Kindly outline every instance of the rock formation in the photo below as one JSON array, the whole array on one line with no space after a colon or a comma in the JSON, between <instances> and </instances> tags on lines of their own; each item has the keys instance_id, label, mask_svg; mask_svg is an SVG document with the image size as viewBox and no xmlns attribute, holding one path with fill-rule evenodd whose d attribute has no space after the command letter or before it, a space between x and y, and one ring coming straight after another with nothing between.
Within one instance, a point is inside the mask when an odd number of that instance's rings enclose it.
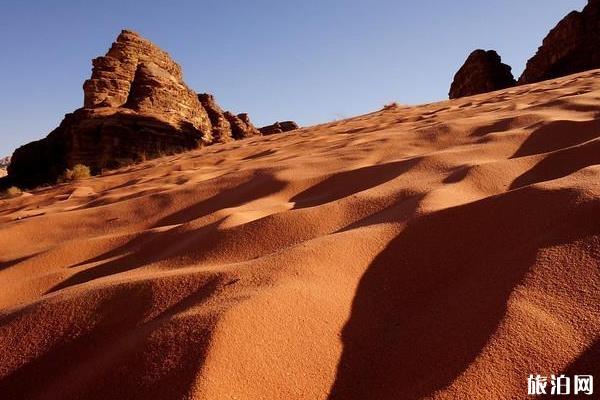
<instances>
[{"instance_id":1,"label":"rock formation","mask_svg":"<svg viewBox=\"0 0 600 400\"><path fill-rule=\"evenodd\" d=\"M491 50L487 51L479 49L472 52L468 57L464 64L457 72L451 85L449 94L449 98L452 99L479 94L502 89L514 86L516 82L511 72L511 67L501 62L501 58L495 51Z\"/></svg>"},{"instance_id":2,"label":"rock formation","mask_svg":"<svg viewBox=\"0 0 600 400\"><path fill-rule=\"evenodd\" d=\"M7 157L0 157L0 177L1 177L5 176L7 172L6 173L7 168L10 163L10 156L5 156Z\"/></svg>"},{"instance_id":3,"label":"rock formation","mask_svg":"<svg viewBox=\"0 0 600 400\"><path fill-rule=\"evenodd\" d=\"M230 112L222 110L218 105L211 94L204 93L198 95L199 100L207 112L213 127L212 132L215 142L227 142L233 139L241 139L261 134L250 121L248 114L244 113L235 115Z\"/></svg>"},{"instance_id":4,"label":"rock formation","mask_svg":"<svg viewBox=\"0 0 600 400\"><path fill-rule=\"evenodd\" d=\"M535 56L528 61L524 72L518 81L521 85L559 77L592 69L600 68L600 0L590 0L582 12L575 11L571 12L552 29L543 41Z\"/></svg>"},{"instance_id":5,"label":"rock formation","mask_svg":"<svg viewBox=\"0 0 600 400\"><path fill-rule=\"evenodd\" d=\"M235 116L222 111L210 95L198 95L184 84L180 66L171 59L168 54L134 32L123 30L105 56L94 59L92 77L84 83L84 107L66 115L60 126L43 139L23 146L15 151L4 184L14 184L25 188L53 182L67 168L79 163L89 166L94 174L105 168L111 168L129 164L137 160L193 149L202 145L242 138L261 133L249 122L246 115Z\"/></svg>"},{"instance_id":6,"label":"rock formation","mask_svg":"<svg viewBox=\"0 0 600 400\"><path fill-rule=\"evenodd\" d=\"M243 113L235 115L230 112L224 112L224 116L230 124L231 128L232 137L237 140L261 134L259 130L252 124L247 114Z\"/></svg>"},{"instance_id":7,"label":"rock formation","mask_svg":"<svg viewBox=\"0 0 600 400\"><path fill-rule=\"evenodd\" d=\"M0 157L0 168L6 168L10 164L11 158L10 156L6 156L4 157Z\"/></svg>"},{"instance_id":8,"label":"rock formation","mask_svg":"<svg viewBox=\"0 0 600 400\"><path fill-rule=\"evenodd\" d=\"M198 94L198 98L208 115L212 125L212 134L214 141L224 143L232 140L232 131L230 122L224 117L224 112L216 102L212 94L204 93Z\"/></svg>"},{"instance_id":9,"label":"rock formation","mask_svg":"<svg viewBox=\"0 0 600 400\"><path fill-rule=\"evenodd\" d=\"M260 133L263 135L268 135L286 132L294 130L299 128L299 126L296 122L292 121L284 121L280 122L275 122L274 124L266 126L259 128Z\"/></svg>"}]
</instances>

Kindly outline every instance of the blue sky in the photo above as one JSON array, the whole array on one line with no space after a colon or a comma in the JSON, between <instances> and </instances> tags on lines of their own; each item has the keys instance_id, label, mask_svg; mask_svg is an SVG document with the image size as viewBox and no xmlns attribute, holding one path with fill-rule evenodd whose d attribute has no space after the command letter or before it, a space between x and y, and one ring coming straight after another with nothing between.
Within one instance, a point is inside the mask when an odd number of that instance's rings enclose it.
<instances>
[{"instance_id":1,"label":"blue sky","mask_svg":"<svg viewBox=\"0 0 600 400\"><path fill-rule=\"evenodd\" d=\"M43 137L59 124L65 114L83 105L82 83L91 74L91 59L104 54L122 28L133 29L159 45L183 66L185 83L197 92L213 92L221 106L235 112L247 112L258 127L278 120L293 119L303 126L369 112L391 101L414 104L445 99L453 76L471 50L477 48L496 49L517 76L522 72L525 62L535 51L548 31L570 10L583 8L586 0L465 0L458 2L425 0L401 1L396 0L244 1L112 1L18 1L0 0L0 111L0 155L10 154L19 145Z\"/></svg>"}]
</instances>

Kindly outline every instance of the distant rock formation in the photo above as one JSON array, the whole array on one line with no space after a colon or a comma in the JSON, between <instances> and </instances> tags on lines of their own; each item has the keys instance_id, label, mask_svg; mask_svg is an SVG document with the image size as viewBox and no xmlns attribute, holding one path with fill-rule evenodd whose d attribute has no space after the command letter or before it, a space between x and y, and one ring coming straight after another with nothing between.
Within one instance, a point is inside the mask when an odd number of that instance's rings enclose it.
<instances>
[{"instance_id":1,"label":"distant rock formation","mask_svg":"<svg viewBox=\"0 0 600 400\"><path fill-rule=\"evenodd\" d=\"M104 168L113 168L129 164L137 160L194 149L203 145L261 134L250 122L246 115L235 116L222 111L211 95L198 95L183 83L181 67L162 50L136 33L124 29L105 56L94 59L92 77L84 83L84 107L66 115L61 124L44 139L24 145L15 151L4 182L26 188L54 182L65 169L79 163L89 166L94 174L98 173Z\"/></svg>"},{"instance_id":2,"label":"distant rock formation","mask_svg":"<svg viewBox=\"0 0 600 400\"><path fill-rule=\"evenodd\" d=\"M258 129L262 135L268 135L286 132L294 130L299 128L299 126L296 122L292 121L284 121L280 122L275 122L274 124L266 126Z\"/></svg>"},{"instance_id":3,"label":"distant rock formation","mask_svg":"<svg viewBox=\"0 0 600 400\"><path fill-rule=\"evenodd\" d=\"M501 58L495 51L478 49L472 52L468 57L464 64L457 72L451 85L448 98L452 99L479 94L502 89L514 86L516 82L511 72L511 67L501 62Z\"/></svg>"},{"instance_id":4,"label":"distant rock formation","mask_svg":"<svg viewBox=\"0 0 600 400\"><path fill-rule=\"evenodd\" d=\"M571 12L552 29L543 41L535 56L528 61L525 70L519 80L519 84L527 84L555 78L592 69L600 68L600 0L590 0L582 12L575 11Z\"/></svg>"},{"instance_id":5,"label":"distant rock formation","mask_svg":"<svg viewBox=\"0 0 600 400\"><path fill-rule=\"evenodd\" d=\"M206 110L213 126L213 134L215 142L226 142L235 139L241 139L261 134L250 121L248 114L242 113L236 115L230 112L222 110L218 105L211 94L204 93L197 95L201 103Z\"/></svg>"},{"instance_id":6,"label":"distant rock formation","mask_svg":"<svg viewBox=\"0 0 600 400\"><path fill-rule=\"evenodd\" d=\"M224 112L216 102L212 94L204 93L198 94L198 98L208 115L212 125L212 134L214 141L224 143L233 140L231 125L229 121L225 117Z\"/></svg>"},{"instance_id":7,"label":"distant rock formation","mask_svg":"<svg viewBox=\"0 0 600 400\"><path fill-rule=\"evenodd\" d=\"M224 116L229 122L231 126L232 137L237 140L261 134L257 128L252 124L247 114L243 113L235 115L230 112L224 112Z\"/></svg>"}]
</instances>

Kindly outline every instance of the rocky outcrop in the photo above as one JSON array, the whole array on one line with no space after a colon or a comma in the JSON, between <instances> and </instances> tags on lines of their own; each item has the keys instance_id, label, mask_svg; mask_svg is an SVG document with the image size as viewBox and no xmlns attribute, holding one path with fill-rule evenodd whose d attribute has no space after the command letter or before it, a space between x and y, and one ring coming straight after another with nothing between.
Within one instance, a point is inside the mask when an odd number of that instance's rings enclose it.
<instances>
[{"instance_id":1,"label":"rocky outcrop","mask_svg":"<svg viewBox=\"0 0 600 400\"><path fill-rule=\"evenodd\" d=\"M449 94L449 98L452 99L479 94L502 89L514 86L516 82L511 72L511 67L501 62L501 58L495 51L491 50L486 51L479 49L472 52L468 57L464 64L457 72L451 85Z\"/></svg>"},{"instance_id":2,"label":"rocky outcrop","mask_svg":"<svg viewBox=\"0 0 600 400\"><path fill-rule=\"evenodd\" d=\"M264 135L268 135L286 132L294 130L299 128L299 126L296 122L292 121L284 121L280 122L275 122L274 124L266 126L259 128L260 133Z\"/></svg>"},{"instance_id":3,"label":"rocky outcrop","mask_svg":"<svg viewBox=\"0 0 600 400\"><path fill-rule=\"evenodd\" d=\"M575 11L571 12L552 29L543 41L542 45L534 56L528 61L524 72L518 81L521 85L559 77L592 69L600 68L600 0L590 0L582 12Z\"/></svg>"},{"instance_id":4,"label":"rocky outcrop","mask_svg":"<svg viewBox=\"0 0 600 400\"><path fill-rule=\"evenodd\" d=\"M242 113L236 115L228 111L223 111L216 102L212 94L203 93L197 96L208 114L213 128L212 134L216 142L227 142L236 139L241 139L261 134L250 121L248 114Z\"/></svg>"},{"instance_id":5,"label":"rocky outcrop","mask_svg":"<svg viewBox=\"0 0 600 400\"><path fill-rule=\"evenodd\" d=\"M260 135L260 131L252 124L247 114L243 113L235 115L230 112L226 111L223 115L230 124L232 137L237 140L242 139L253 136Z\"/></svg>"},{"instance_id":6,"label":"rocky outcrop","mask_svg":"<svg viewBox=\"0 0 600 400\"><path fill-rule=\"evenodd\" d=\"M11 157L10 156L6 156L4 157L0 157L0 168L7 168L10 163L11 159Z\"/></svg>"},{"instance_id":7,"label":"rocky outcrop","mask_svg":"<svg viewBox=\"0 0 600 400\"><path fill-rule=\"evenodd\" d=\"M91 78L84 83L84 108L89 109L109 108L115 111L132 110L139 114L155 116L164 121L175 125L186 123L203 133L203 141L212 142L210 121L206 112L201 105L195 93L184 84L180 66L171 59L168 54L134 32L123 30L106 55L93 60L93 70Z\"/></svg>"},{"instance_id":8,"label":"rocky outcrop","mask_svg":"<svg viewBox=\"0 0 600 400\"><path fill-rule=\"evenodd\" d=\"M184 84L180 66L171 59L168 54L136 33L124 29L105 56L94 59L92 76L84 84L84 107L66 115L60 126L43 139L23 146L16 150L8 170L9 177L3 181L26 188L46 183L54 183L59 175L67 168L79 163L89 166L94 174L105 168L113 168L129 164L137 160L194 149L207 144L232 140L260 134L245 115L236 116L222 111L211 95L198 95Z\"/></svg>"},{"instance_id":9,"label":"rocky outcrop","mask_svg":"<svg viewBox=\"0 0 600 400\"><path fill-rule=\"evenodd\" d=\"M212 125L212 134L214 141L224 143L233 140L232 134L231 123L224 117L224 112L216 102L212 94L204 93L198 94L198 98L208 115Z\"/></svg>"},{"instance_id":10,"label":"rocky outcrop","mask_svg":"<svg viewBox=\"0 0 600 400\"><path fill-rule=\"evenodd\" d=\"M0 177L2 177L6 175L7 173L7 168L10 163L10 156L5 156L7 157L0 157Z\"/></svg>"}]
</instances>

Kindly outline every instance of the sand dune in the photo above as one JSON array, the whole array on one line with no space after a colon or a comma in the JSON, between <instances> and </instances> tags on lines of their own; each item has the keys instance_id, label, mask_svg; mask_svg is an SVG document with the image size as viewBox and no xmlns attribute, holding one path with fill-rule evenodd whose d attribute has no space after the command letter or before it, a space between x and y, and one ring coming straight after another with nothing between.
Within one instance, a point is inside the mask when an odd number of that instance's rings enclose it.
<instances>
[{"instance_id":1,"label":"sand dune","mask_svg":"<svg viewBox=\"0 0 600 400\"><path fill-rule=\"evenodd\" d=\"M10 399L526 399L528 374L600 374L600 70L555 80L462 99L414 107L401 106L280 135L249 139L155 160L82 181L31 191L32 195L0 201L0 398Z\"/></svg>"}]
</instances>

